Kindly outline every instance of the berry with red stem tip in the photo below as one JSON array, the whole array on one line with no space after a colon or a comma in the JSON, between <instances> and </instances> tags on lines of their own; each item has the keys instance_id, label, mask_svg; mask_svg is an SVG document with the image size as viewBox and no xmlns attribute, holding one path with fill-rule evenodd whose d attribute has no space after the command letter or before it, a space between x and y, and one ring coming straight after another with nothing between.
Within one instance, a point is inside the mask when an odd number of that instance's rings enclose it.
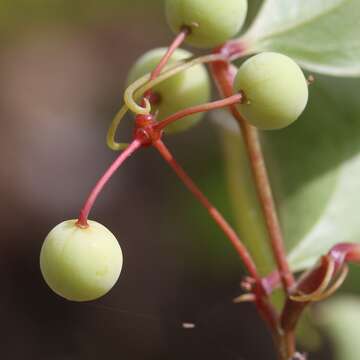
<instances>
[{"instance_id":1,"label":"berry with red stem tip","mask_svg":"<svg viewBox=\"0 0 360 360\"><path fill-rule=\"evenodd\" d=\"M88 221L88 226L79 226L76 220L69 220L61 223L54 227L47 236L42 246L40 257L40 266L43 277L50 288L59 295L69 300L76 301L89 301L94 300L106 294L114 286L118 279L122 268L123 260L122 252L117 240L111 232L104 226L94 221Z\"/></svg>"}]
</instances>

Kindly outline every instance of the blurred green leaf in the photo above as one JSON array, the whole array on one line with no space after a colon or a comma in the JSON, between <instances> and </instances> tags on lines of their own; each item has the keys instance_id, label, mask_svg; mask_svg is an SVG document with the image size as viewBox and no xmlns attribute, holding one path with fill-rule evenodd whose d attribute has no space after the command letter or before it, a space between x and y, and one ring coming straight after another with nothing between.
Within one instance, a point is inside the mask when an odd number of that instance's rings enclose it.
<instances>
[{"instance_id":1,"label":"blurred green leaf","mask_svg":"<svg viewBox=\"0 0 360 360\"><path fill-rule=\"evenodd\" d=\"M319 321L325 331L331 338L335 354L335 360L358 360L360 352L360 314L359 310L360 306L360 299L356 297L346 296L342 296L329 301L320 306L318 314Z\"/></svg>"},{"instance_id":2,"label":"blurred green leaf","mask_svg":"<svg viewBox=\"0 0 360 360\"><path fill-rule=\"evenodd\" d=\"M262 132L262 136L265 154L283 229L292 270L301 270L312 266L316 260L338 242L360 242L360 229L357 209L360 198L358 187L360 176L360 105L357 99L360 80L350 79L319 78L311 88L310 102L305 114L294 124L285 130ZM243 210L235 212L244 242L255 244L263 243L263 249L268 250L266 233L263 229L260 211L256 202L256 197L248 195L253 204L246 206L253 211L253 221L258 224L257 237L247 235L248 227L252 228L254 224L244 221L245 217L239 220L240 214ZM249 169L244 169L244 162L238 161L241 143L240 136L237 134L238 149L227 153L227 162L237 162L238 170L246 179ZM217 120L234 133L236 126L229 116L217 115ZM231 185L233 202L240 204L245 201L238 193L238 189ZM248 194L252 194L254 190L252 186L243 184ZM264 266L266 260L261 260L260 267Z\"/></svg>"},{"instance_id":3,"label":"blurred green leaf","mask_svg":"<svg viewBox=\"0 0 360 360\"><path fill-rule=\"evenodd\" d=\"M268 50L282 52L292 57L305 68L315 72L340 76L360 76L360 1L354 0L266 0L253 24L244 36L244 41L250 44L250 52L258 52Z\"/></svg>"},{"instance_id":4,"label":"blurred green leaf","mask_svg":"<svg viewBox=\"0 0 360 360\"><path fill-rule=\"evenodd\" d=\"M360 175L360 106L358 100L359 80L326 78L319 76L310 91L310 103L304 115L292 126L282 131L262 133L265 154L283 229L292 270L302 270L313 265L316 260L338 242L360 242L360 226L358 226L357 207L360 197L357 186ZM360 74L360 2L351 0L266 0L253 24L244 36L245 40L254 45L253 51L271 50L280 51L293 57L306 68L329 74L354 76ZM252 252L260 268L268 268L268 261L260 253L269 250L267 237L252 185L244 183L249 170L237 152L242 150L239 135L237 149L227 152L227 161L238 167L238 172L243 173L243 179L233 171L229 176L237 179L237 183L244 186L248 194L245 198L230 181L234 204L239 204L235 208L240 233ZM253 213L250 221L245 208ZM227 118L221 117L220 122L228 124ZM256 237L252 230L257 227ZM263 244L262 251L259 245Z\"/></svg>"},{"instance_id":5,"label":"blurred green leaf","mask_svg":"<svg viewBox=\"0 0 360 360\"><path fill-rule=\"evenodd\" d=\"M360 85L360 80L329 79L319 78L311 90L310 102L307 111L293 126L278 132L267 132L263 134L268 163L282 222L291 264L294 270L300 270L313 265L317 258L328 251L332 246L339 242L360 242L360 231L357 208L360 197L358 186L360 175L360 158L358 154L360 147L360 105L357 100L357 90Z\"/></svg>"},{"instance_id":6,"label":"blurred green leaf","mask_svg":"<svg viewBox=\"0 0 360 360\"><path fill-rule=\"evenodd\" d=\"M43 25L53 26L64 24L78 26L82 24L101 22L115 22L130 21L127 15L130 11L141 15L145 14L149 15L152 9L158 9L161 4L161 0L152 0L151 2L146 0L90 0L76 0L72 1L54 0L2 0L0 3L0 37L7 38L13 34L28 32L33 29L42 28ZM148 8L144 13L144 7Z\"/></svg>"},{"instance_id":7,"label":"blurred green leaf","mask_svg":"<svg viewBox=\"0 0 360 360\"><path fill-rule=\"evenodd\" d=\"M313 353L321 349L323 342L323 337L314 317L313 309L307 309L303 314L301 318L297 327L296 334L297 341L298 341L302 348ZM312 355L312 359L314 359L313 354Z\"/></svg>"}]
</instances>

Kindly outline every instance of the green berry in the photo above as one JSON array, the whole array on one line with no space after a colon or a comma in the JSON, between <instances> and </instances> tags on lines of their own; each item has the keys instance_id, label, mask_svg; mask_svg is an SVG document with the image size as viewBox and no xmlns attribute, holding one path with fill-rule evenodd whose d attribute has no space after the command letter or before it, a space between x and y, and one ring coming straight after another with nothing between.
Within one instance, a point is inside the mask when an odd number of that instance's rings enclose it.
<instances>
[{"instance_id":1,"label":"green berry","mask_svg":"<svg viewBox=\"0 0 360 360\"><path fill-rule=\"evenodd\" d=\"M153 111L159 110L158 119L161 120L178 111L186 108L208 102L210 98L210 78L204 65L196 65L166 80L154 87L153 91L159 97L159 102L151 107ZM167 50L166 48L157 48L146 53L138 59L130 71L128 79L128 84L130 84L142 76L154 70ZM196 114L187 117L176 122L167 127L165 131L173 133L181 131L186 129L197 123L204 114ZM170 60L169 64L192 57L191 53L181 49L177 49Z\"/></svg>"},{"instance_id":2,"label":"green berry","mask_svg":"<svg viewBox=\"0 0 360 360\"><path fill-rule=\"evenodd\" d=\"M254 56L243 63L239 69L234 84L234 92L244 92L246 100L238 106L240 113L253 125L261 129L269 130L274 129L280 129L288 126L294 122L302 113L307 105L308 97L308 85L305 77L300 67L290 58L282 54L270 52L265 52Z\"/></svg>"},{"instance_id":3,"label":"green berry","mask_svg":"<svg viewBox=\"0 0 360 360\"><path fill-rule=\"evenodd\" d=\"M106 294L115 284L120 274L123 262L123 257L121 249L114 235L104 226L94 221L89 221L89 226L86 228L82 228L76 225L76 220L69 220L61 223L54 227L47 236L43 244L40 255L40 266L43 277L50 288L59 295L69 300L76 301L89 301L94 300Z\"/></svg>"},{"instance_id":4,"label":"green berry","mask_svg":"<svg viewBox=\"0 0 360 360\"><path fill-rule=\"evenodd\" d=\"M176 33L180 32L182 28L187 27L192 31L187 38L187 42L194 46L202 48L208 48L220 45L232 38L241 30L245 20L247 12L247 0L166 0L166 11L167 21L172 30Z\"/></svg>"}]
</instances>

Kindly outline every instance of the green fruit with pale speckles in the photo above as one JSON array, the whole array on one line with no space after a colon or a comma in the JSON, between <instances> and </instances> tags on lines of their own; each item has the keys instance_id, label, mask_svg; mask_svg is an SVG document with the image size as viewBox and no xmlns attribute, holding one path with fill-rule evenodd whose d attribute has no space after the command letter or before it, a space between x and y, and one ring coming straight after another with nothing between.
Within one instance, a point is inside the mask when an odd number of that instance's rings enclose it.
<instances>
[{"instance_id":1,"label":"green fruit with pale speckles","mask_svg":"<svg viewBox=\"0 0 360 360\"><path fill-rule=\"evenodd\" d=\"M208 73L204 65L196 65L164 81L153 88L153 92L158 95L159 103L152 105L152 111L159 111L158 120L162 120L172 114L183 109L208 102L210 99L210 81ZM138 59L131 69L128 78L128 84L130 84L142 76L153 71L162 58L167 49L165 48L157 48L146 53ZM186 117L175 122L168 126L165 131L171 133L179 132L187 129L198 122L204 115L200 113ZM171 58L169 64L192 57L191 53L181 49L177 49Z\"/></svg>"},{"instance_id":2,"label":"green fruit with pale speckles","mask_svg":"<svg viewBox=\"0 0 360 360\"><path fill-rule=\"evenodd\" d=\"M81 302L94 300L106 294L115 284L120 274L123 262L123 257L121 249L114 235L104 226L94 221L88 221L89 225L87 228L81 228L76 225L76 220L69 220L61 223L54 227L47 236L43 244L40 255L40 266L43 277L50 288L59 295L69 300Z\"/></svg>"},{"instance_id":3,"label":"green fruit with pale speckles","mask_svg":"<svg viewBox=\"0 0 360 360\"><path fill-rule=\"evenodd\" d=\"M166 0L166 14L168 23L172 30L176 33L180 32L183 27L188 27L191 32L186 41L191 45L202 48L208 48L220 45L235 36L241 29L244 23L247 13L247 0Z\"/></svg>"},{"instance_id":4,"label":"green fruit with pale speckles","mask_svg":"<svg viewBox=\"0 0 360 360\"><path fill-rule=\"evenodd\" d=\"M299 117L306 107L308 99L308 85L305 77L299 66L290 58L282 54L270 52L266 52L253 56L242 64L239 69L234 84L234 91L244 93L246 101L238 106L240 113L253 125L261 129L267 130L284 128L290 125Z\"/></svg>"}]
</instances>

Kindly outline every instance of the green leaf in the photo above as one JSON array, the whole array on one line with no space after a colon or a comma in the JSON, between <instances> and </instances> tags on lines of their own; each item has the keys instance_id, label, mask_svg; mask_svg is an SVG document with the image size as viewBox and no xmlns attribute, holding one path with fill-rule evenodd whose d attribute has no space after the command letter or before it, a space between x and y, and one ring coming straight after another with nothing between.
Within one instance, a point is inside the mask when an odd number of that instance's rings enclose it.
<instances>
[{"instance_id":1,"label":"green leaf","mask_svg":"<svg viewBox=\"0 0 360 360\"><path fill-rule=\"evenodd\" d=\"M360 233L358 205L360 201L359 181L360 177L360 105L357 99L357 90L360 86L360 80L352 80L319 78L311 90L310 103L305 113L293 126L281 131L263 133L264 148L285 237L291 265L293 270L301 270L312 266L320 256L324 254L335 244L341 242L360 242Z\"/></svg>"},{"instance_id":2,"label":"green leaf","mask_svg":"<svg viewBox=\"0 0 360 360\"><path fill-rule=\"evenodd\" d=\"M318 317L320 323L332 341L332 346L335 351L335 360L358 360L360 352L360 344L358 335L360 332L360 314L359 310L360 306L360 298L349 296L340 296L342 297L332 299L324 304L319 308Z\"/></svg>"},{"instance_id":3,"label":"green leaf","mask_svg":"<svg viewBox=\"0 0 360 360\"><path fill-rule=\"evenodd\" d=\"M262 133L265 154L282 225L291 267L294 271L306 269L311 266L337 242L360 242L360 227L357 206L360 202L360 191L356 188L360 177L360 107L358 99L359 80L326 78L319 76L310 90L310 103L304 115L292 126L282 131ZM352 76L360 75L360 2L351 0L266 0L257 17L243 39L250 44L251 51L255 52L269 50L287 53L308 69L329 74ZM259 231L256 239L257 249L262 242L267 252L267 236L263 228L261 215L257 212L255 217ZM245 243L253 242L244 229L246 222L237 221ZM237 191L233 190L234 203L241 201ZM265 260L257 258L259 267L266 264ZM246 173L243 162L237 166ZM253 189L248 186L247 191L252 194ZM257 209L253 203L249 208Z\"/></svg>"},{"instance_id":4,"label":"green leaf","mask_svg":"<svg viewBox=\"0 0 360 360\"><path fill-rule=\"evenodd\" d=\"M252 25L242 39L249 47L249 53L265 51L277 51L291 56L304 68L315 72L339 76L347 76L352 77L360 75L360 0L266 0Z\"/></svg>"},{"instance_id":5,"label":"green leaf","mask_svg":"<svg viewBox=\"0 0 360 360\"><path fill-rule=\"evenodd\" d=\"M324 343L323 341L323 337L318 325L314 316L314 308L307 308L304 312L298 323L296 331L296 337L299 344L299 348L303 349L309 352L313 353L319 351L322 347ZM312 359L316 359L312 354Z\"/></svg>"},{"instance_id":6,"label":"green leaf","mask_svg":"<svg viewBox=\"0 0 360 360\"><path fill-rule=\"evenodd\" d=\"M265 155L283 230L291 267L295 271L303 270L313 265L321 255L326 254L333 245L340 242L360 242L360 221L358 207L360 203L360 104L358 100L358 90L360 86L360 79L340 79L319 77L310 90L310 103L302 117L291 126L280 131L267 131L261 133ZM228 116L216 114L217 122L222 124L232 136L226 138L226 162L238 170L227 173L233 179L229 181L232 200L234 204L234 212L242 239L250 247L259 267L268 269L271 255L260 209L252 186L248 184L249 165L243 161L239 154L244 151L235 121ZM247 220L246 210L252 213L251 221ZM250 233L255 226L257 230L256 235ZM239 194L239 187L243 188L243 194ZM238 186L234 185L235 178ZM237 140L237 145L232 144Z\"/></svg>"}]
</instances>

